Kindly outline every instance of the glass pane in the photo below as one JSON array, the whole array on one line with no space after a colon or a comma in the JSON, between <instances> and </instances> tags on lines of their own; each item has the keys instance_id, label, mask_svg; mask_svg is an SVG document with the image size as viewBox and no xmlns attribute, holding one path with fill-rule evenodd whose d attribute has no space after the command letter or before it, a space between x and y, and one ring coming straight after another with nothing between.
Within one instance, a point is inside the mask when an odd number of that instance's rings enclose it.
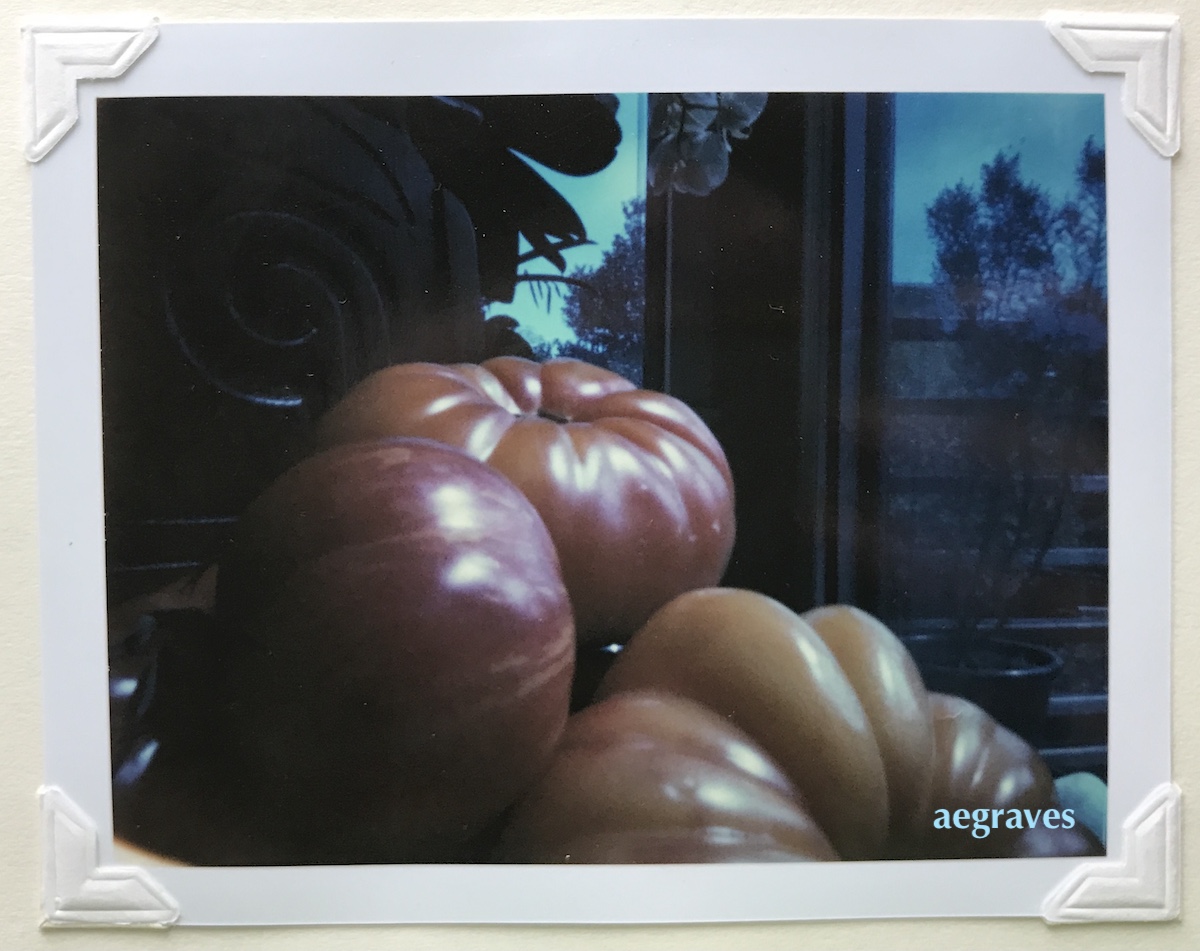
<instances>
[{"instance_id":1,"label":"glass pane","mask_svg":"<svg viewBox=\"0 0 1200 951\"><path fill-rule=\"evenodd\" d=\"M1103 100L1095 95L897 95L891 314L882 350L883 391L880 613L906 635L946 635L955 664L993 663L978 652L984 633L1052 647L1065 663L1052 688L1060 694L1100 694L1106 690L1107 532L1107 294Z\"/></svg>"}]
</instances>

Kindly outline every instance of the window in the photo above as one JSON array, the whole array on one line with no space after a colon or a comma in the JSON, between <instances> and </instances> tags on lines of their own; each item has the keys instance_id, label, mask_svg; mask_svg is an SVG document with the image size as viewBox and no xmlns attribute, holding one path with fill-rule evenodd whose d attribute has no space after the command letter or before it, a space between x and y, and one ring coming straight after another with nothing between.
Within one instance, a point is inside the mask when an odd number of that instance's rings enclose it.
<instances>
[{"instance_id":1,"label":"window","mask_svg":"<svg viewBox=\"0 0 1200 951\"><path fill-rule=\"evenodd\" d=\"M1103 125L1096 97L772 95L746 140L731 144L728 179L709 195L651 194L648 203L647 377L700 410L729 453L738 490L738 541L725 583L763 591L797 610L832 601L853 602L894 626L928 667L930 683L953 693L967 688L958 679L937 680L933 667L997 666L995 654L971 652L997 635L1027 645L1010 662L1031 667L1036 647L1050 647L1065 663L1033 687L1034 714L1000 706L1018 693L1008 673L996 695L976 697L1043 749L1057 771L1105 770L1107 531Z\"/></svg>"},{"instance_id":2,"label":"window","mask_svg":"<svg viewBox=\"0 0 1200 951\"><path fill-rule=\"evenodd\" d=\"M996 638L1031 645L1019 653L1032 664L1031 649L1045 647L1043 682L1031 692L1031 702L1044 703L1044 690L1053 690L1048 723L1033 712L1011 711L1012 722L1042 744L1055 768L1104 770L1107 614L1107 450L1105 205L1103 110L1099 97L1051 95L909 95L896 97L895 248L890 314L883 333L879 401L885 423L881 431L879 613L953 667L998 665ZM957 672L939 684L959 685ZM1038 678L1026 668L1025 684Z\"/></svg>"}]
</instances>

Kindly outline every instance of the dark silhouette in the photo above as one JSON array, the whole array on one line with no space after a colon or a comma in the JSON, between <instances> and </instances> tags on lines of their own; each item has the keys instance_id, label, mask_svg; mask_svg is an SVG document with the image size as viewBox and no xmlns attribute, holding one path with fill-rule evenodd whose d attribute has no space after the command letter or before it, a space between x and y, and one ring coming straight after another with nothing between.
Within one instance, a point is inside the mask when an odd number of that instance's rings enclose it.
<instances>
[{"instance_id":1,"label":"dark silhouette","mask_svg":"<svg viewBox=\"0 0 1200 951\"><path fill-rule=\"evenodd\" d=\"M562 342L537 348L541 357L566 356L581 359L608 368L640 384L643 372L645 293L645 200L636 198L625 205L625 232L615 238L612 248L606 252L600 265L594 268L576 268L569 276L573 279L564 301L565 320L578 338L577 342Z\"/></svg>"}]
</instances>

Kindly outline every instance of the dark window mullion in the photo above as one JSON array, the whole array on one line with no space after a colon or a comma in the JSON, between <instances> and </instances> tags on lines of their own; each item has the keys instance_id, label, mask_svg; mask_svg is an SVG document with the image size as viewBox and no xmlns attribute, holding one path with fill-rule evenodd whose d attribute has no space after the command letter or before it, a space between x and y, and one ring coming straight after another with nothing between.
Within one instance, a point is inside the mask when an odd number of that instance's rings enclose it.
<instances>
[{"instance_id":1,"label":"dark window mullion","mask_svg":"<svg viewBox=\"0 0 1200 951\"><path fill-rule=\"evenodd\" d=\"M706 197L679 194L649 199L647 226L648 294L646 379L686 401L706 419L728 454L737 489L738 540L725 583L756 589L801 610L824 598L829 459L827 446L841 290L841 258L843 96L835 94L774 94L746 140L733 140L728 180ZM670 276L670 288L654 288L658 279ZM672 241L666 241L668 215Z\"/></svg>"},{"instance_id":2,"label":"dark window mullion","mask_svg":"<svg viewBox=\"0 0 1200 951\"><path fill-rule=\"evenodd\" d=\"M646 384L669 389L704 414L729 453L739 496L739 541L726 582L754 587L800 609L837 599L874 607L879 567L871 562L879 470L877 442L883 326L891 265L892 101L887 95L776 94L747 140L734 142L729 180L709 196L649 196L647 214Z\"/></svg>"},{"instance_id":3,"label":"dark window mullion","mask_svg":"<svg viewBox=\"0 0 1200 951\"><path fill-rule=\"evenodd\" d=\"M879 439L882 423L884 389L883 372L892 266L891 229L894 175L894 98L883 94L854 94L846 95L845 206L842 251L841 325L836 414L831 421L836 452L831 456L836 488L836 531L830 534L831 575L828 588L836 599L874 611L879 609L882 548L880 543L882 466Z\"/></svg>"}]
</instances>

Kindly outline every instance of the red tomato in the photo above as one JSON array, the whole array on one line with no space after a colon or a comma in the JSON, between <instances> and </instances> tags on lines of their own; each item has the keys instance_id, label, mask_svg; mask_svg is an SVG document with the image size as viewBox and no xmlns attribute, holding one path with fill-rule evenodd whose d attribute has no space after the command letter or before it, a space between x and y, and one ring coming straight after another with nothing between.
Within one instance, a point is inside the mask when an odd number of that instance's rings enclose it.
<instances>
[{"instance_id":1,"label":"red tomato","mask_svg":"<svg viewBox=\"0 0 1200 951\"><path fill-rule=\"evenodd\" d=\"M921 676L902 642L879 620L856 608L837 604L809 611L800 616L823 640L850 681L870 721L883 760L887 781L890 819L889 850L905 849L907 843L923 836L933 782L934 740L929 701Z\"/></svg>"},{"instance_id":2,"label":"red tomato","mask_svg":"<svg viewBox=\"0 0 1200 951\"><path fill-rule=\"evenodd\" d=\"M1063 854L1077 854L1075 838L1031 830L1024 810L1040 811L1058 807L1052 776L1035 750L977 706L961 698L933 693L929 695L935 736L935 754L929 816L925 822L926 836L917 858L961 858L1006 857L1018 854L1034 854L1047 848L1064 848ZM952 822L957 810L1000 810L1000 815L988 815L989 832L977 839L968 828L935 828L935 810L946 809ZM1019 826L1011 827L1009 810L1020 811Z\"/></svg>"},{"instance_id":3,"label":"red tomato","mask_svg":"<svg viewBox=\"0 0 1200 951\"><path fill-rule=\"evenodd\" d=\"M631 640L601 683L596 696L606 699L631 690L658 690L688 698L728 718L780 765L842 858L938 858L1089 854L1096 846L1087 831L1039 826L1036 819L1050 809L1053 823L1061 812L1050 773L1036 751L973 704L959 698L927 693L904 646L883 624L860 610L844 606L823 607L799 616L761 594L727 588L687 592L659 610ZM986 814L988 829L976 828L979 814Z\"/></svg>"},{"instance_id":4,"label":"red tomato","mask_svg":"<svg viewBox=\"0 0 1200 951\"><path fill-rule=\"evenodd\" d=\"M217 612L236 636L229 648L230 697L243 755L307 862L393 862L457 860L467 840L500 813L543 770L565 724L574 653L573 620L553 544L533 506L505 477L463 453L430 441L401 439L346 445L312 456L284 474L243 514L232 556L220 566Z\"/></svg>"},{"instance_id":5,"label":"red tomato","mask_svg":"<svg viewBox=\"0 0 1200 951\"><path fill-rule=\"evenodd\" d=\"M720 446L700 418L678 399L637 388L621 376L576 360L561 359L539 364L516 357L501 357L476 365L405 364L381 370L358 385L318 423L316 438L320 446L395 435L431 438L459 447L507 475L536 506L554 540L574 607L580 643L623 641L660 606L683 591L718 583L728 562L734 539L733 485L729 468Z\"/></svg>"},{"instance_id":6,"label":"red tomato","mask_svg":"<svg viewBox=\"0 0 1200 951\"><path fill-rule=\"evenodd\" d=\"M499 856L503 861L535 863L685 863L749 861L831 861L838 857L778 767L746 736L715 713L676 696L624 692L572 716L551 767L516 809L501 838Z\"/></svg>"},{"instance_id":7,"label":"red tomato","mask_svg":"<svg viewBox=\"0 0 1200 951\"><path fill-rule=\"evenodd\" d=\"M755 592L727 589L709 589L685 593L662 608L634 635L600 685L597 695L600 699L629 690L659 690L686 697L714 711L745 732L785 771L838 853L846 859L876 858L881 855L889 824L888 778L871 720L836 657L810 625L778 602Z\"/></svg>"}]
</instances>

